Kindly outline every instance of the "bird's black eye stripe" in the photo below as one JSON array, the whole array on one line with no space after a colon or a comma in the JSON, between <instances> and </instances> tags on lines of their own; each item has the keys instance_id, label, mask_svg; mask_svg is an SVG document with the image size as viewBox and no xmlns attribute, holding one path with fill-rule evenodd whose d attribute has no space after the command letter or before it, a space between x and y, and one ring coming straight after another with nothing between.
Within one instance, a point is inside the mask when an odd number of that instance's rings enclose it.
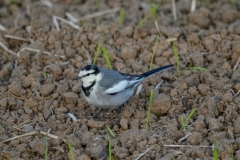
<instances>
[{"instance_id":1,"label":"bird's black eye stripe","mask_svg":"<svg viewBox=\"0 0 240 160\"><path fill-rule=\"evenodd\" d=\"M82 77L82 78L88 76L92 74L94 74L94 71L93 73L89 73L83 76Z\"/></svg>"}]
</instances>

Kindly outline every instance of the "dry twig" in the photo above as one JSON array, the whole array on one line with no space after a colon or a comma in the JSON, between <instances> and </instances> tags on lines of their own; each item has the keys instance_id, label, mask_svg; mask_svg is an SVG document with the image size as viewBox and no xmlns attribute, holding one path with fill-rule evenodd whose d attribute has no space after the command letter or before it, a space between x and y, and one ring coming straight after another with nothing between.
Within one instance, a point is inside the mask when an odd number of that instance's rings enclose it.
<instances>
[{"instance_id":1,"label":"dry twig","mask_svg":"<svg viewBox=\"0 0 240 160\"><path fill-rule=\"evenodd\" d=\"M212 148L212 146L199 146L185 145L162 145L165 147L170 147L174 148L183 147L189 147L189 148L193 147L206 148Z\"/></svg>"},{"instance_id":2,"label":"dry twig","mask_svg":"<svg viewBox=\"0 0 240 160\"><path fill-rule=\"evenodd\" d=\"M10 35L4 35L4 37L17 40L24 41L28 41L30 40L20 37L18 37Z\"/></svg>"},{"instance_id":3,"label":"dry twig","mask_svg":"<svg viewBox=\"0 0 240 160\"><path fill-rule=\"evenodd\" d=\"M176 6L175 0L172 0L172 5L173 15L173 19L176 20L177 20Z\"/></svg>"},{"instance_id":4,"label":"dry twig","mask_svg":"<svg viewBox=\"0 0 240 160\"><path fill-rule=\"evenodd\" d=\"M33 131L22 135L16 136L6 140L0 142L1 143L3 143L13 140L27 136L31 136L35 135L39 133L46 136L47 134L48 136L48 137L56 139L60 138L59 137L55 135L42 131L38 132L39 131Z\"/></svg>"},{"instance_id":5,"label":"dry twig","mask_svg":"<svg viewBox=\"0 0 240 160\"><path fill-rule=\"evenodd\" d=\"M239 58L235 65L233 69L236 70L240 62L240 56Z\"/></svg>"},{"instance_id":6,"label":"dry twig","mask_svg":"<svg viewBox=\"0 0 240 160\"><path fill-rule=\"evenodd\" d=\"M191 12L194 12L196 8L196 0L192 0L191 7Z\"/></svg>"},{"instance_id":7,"label":"dry twig","mask_svg":"<svg viewBox=\"0 0 240 160\"><path fill-rule=\"evenodd\" d=\"M188 138L192 133L188 133L187 135L179 139L178 142L181 142Z\"/></svg>"},{"instance_id":8,"label":"dry twig","mask_svg":"<svg viewBox=\"0 0 240 160\"><path fill-rule=\"evenodd\" d=\"M0 24L0 29L1 31L5 31L7 29L5 27Z\"/></svg>"},{"instance_id":9,"label":"dry twig","mask_svg":"<svg viewBox=\"0 0 240 160\"><path fill-rule=\"evenodd\" d=\"M153 146L149 148L144 152L138 156L135 160L138 160L139 159L150 150L155 146Z\"/></svg>"},{"instance_id":10,"label":"dry twig","mask_svg":"<svg viewBox=\"0 0 240 160\"><path fill-rule=\"evenodd\" d=\"M10 95L17 99L20 99L26 101L30 101L21 97L18 97L14 95L10 92L8 92Z\"/></svg>"},{"instance_id":11,"label":"dry twig","mask_svg":"<svg viewBox=\"0 0 240 160\"><path fill-rule=\"evenodd\" d=\"M0 41L0 46L1 46L3 50L15 56L18 55L16 53L10 50L1 42Z\"/></svg>"},{"instance_id":12,"label":"dry twig","mask_svg":"<svg viewBox=\"0 0 240 160\"><path fill-rule=\"evenodd\" d=\"M59 24L57 20L59 20L67 24L76 29L79 29L80 27L72 22L70 21L68 21L62 18L57 16L53 16L53 22L57 30L57 31L61 31L60 30Z\"/></svg>"},{"instance_id":13,"label":"dry twig","mask_svg":"<svg viewBox=\"0 0 240 160\"><path fill-rule=\"evenodd\" d=\"M109 14L119 11L120 9L118 6L117 8L106 10L91 14L78 18L80 20L85 20L97 17L102 16L108 14Z\"/></svg>"}]
</instances>

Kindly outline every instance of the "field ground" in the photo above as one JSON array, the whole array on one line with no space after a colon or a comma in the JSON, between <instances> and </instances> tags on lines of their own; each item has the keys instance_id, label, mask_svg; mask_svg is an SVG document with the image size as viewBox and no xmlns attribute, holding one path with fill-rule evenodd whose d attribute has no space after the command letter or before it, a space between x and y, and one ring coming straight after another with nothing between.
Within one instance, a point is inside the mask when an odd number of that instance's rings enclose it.
<instances>
[{"instance_id":1,"label":"field ground","mask_svg":"<svg viewBox=\"0 0 240 160\"><path fill-rule=\"evenodd\" d=\"M72 159L67 145L71 143L73 156L79 160L102 159L108 159L108 154L109 135L112 146L112 156L116 159L136 159L140 154L144 153L141 159L187 160L194 159L213 159L214 155L213 148L218 149L218 157L223 160L240 159L240 68L239 64L240 58L240 1L212 0L208 5L206 1L198 1L195 11L191 12L191 1L183 0L176 2L176 11L177 19L174 21L171 1L163 0L154 14L154 5L146 0L141 1L117 0L100 1L92 0L73 1L67 0L38 1L20 0L5 0L0 2L0 85L0 159L18 160L23 159ZM141 91L126 102L120 126L115 125L119 114L114 110L104 110L99 121L93 121L92 116L99 110L88 105L81 94L80 88L81 82L72 81L82 67L93 62L94 56L100 41L102 38L102 48L106 48L113 68L124 73L139 74L149 70L152 53L158 35L160 40L156 43L156 50L153 62L153 68L170 64L176 64L172 44L172 40L175 43L179 57L180 72L189 67L202 67L210 71L186 70L178 77L177 67L163 73L152 76L144 81ZM154 88L153 102L149 122L149 128L146 130L146 119L150 93ZM108 67L101 50L95 64L103 67ZM195 107L196 111L185 126L185 130L180 131L183 122ZM115 133L115 137L110 136L107 126ZM77 21L69 23L68 17L75 17ZM142 26L138 26L139 22L149 16ZM120 8L124 8L124 16L120 16ZM118 22L120 17L124 18L122 23ZM156 18L158 29L153 22ZM76 119L70 117L68 113L72 114ZM159 88L155 89L160 82L162 82Z\"/></svg>"}]
</instances>

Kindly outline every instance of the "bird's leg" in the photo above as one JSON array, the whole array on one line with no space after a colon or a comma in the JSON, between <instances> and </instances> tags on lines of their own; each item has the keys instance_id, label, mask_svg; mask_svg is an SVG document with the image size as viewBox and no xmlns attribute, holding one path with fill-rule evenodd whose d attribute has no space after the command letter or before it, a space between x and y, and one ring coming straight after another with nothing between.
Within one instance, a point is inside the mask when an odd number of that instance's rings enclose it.
<instances>
[{"instance_id":1,"label":"bird's leg","mask_svg":"<svg viewBox=\"0 0 240 160\"><path fill-rule=\"evenodd\" d=\"M116 111L120 114L119 115L118 119L116 123L119 127L120 124L120 121L122 117L122 113L124 108L124 105L122 105L119 107L120 111L118 110Z\"/></svg>"},{"instance_id":2,"label":"bird's leg","mask_svg":"<svg viewBox=\"0 0 240 160\"><path fill-rule=\"evenodd\" d=\"M100 118L100 114L102 111L102 109L100 109L100 111L93 116L94 121L95 120L99 120Z\"/></svg>"}]
</instances>

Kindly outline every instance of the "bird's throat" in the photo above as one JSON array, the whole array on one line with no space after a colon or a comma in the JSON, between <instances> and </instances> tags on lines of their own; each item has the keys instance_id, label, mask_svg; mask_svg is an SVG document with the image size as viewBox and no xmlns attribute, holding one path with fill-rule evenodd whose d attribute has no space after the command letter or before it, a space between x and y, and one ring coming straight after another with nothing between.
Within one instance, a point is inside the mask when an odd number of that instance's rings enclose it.
<instances>
[{"instance_id":1,"label":"bird's throat","mask_svg":"<svg viewBox=\"0 0 240 160\"><path fill-rule=\"evenodd\" d=\"M82 86L82 90L85 96L88 97L89 97L90 94L93 89L93 88L96 83L96 81L92 81L90 85L86 86L85 87L83 82Z\"/></svg>"}]
</instances>

